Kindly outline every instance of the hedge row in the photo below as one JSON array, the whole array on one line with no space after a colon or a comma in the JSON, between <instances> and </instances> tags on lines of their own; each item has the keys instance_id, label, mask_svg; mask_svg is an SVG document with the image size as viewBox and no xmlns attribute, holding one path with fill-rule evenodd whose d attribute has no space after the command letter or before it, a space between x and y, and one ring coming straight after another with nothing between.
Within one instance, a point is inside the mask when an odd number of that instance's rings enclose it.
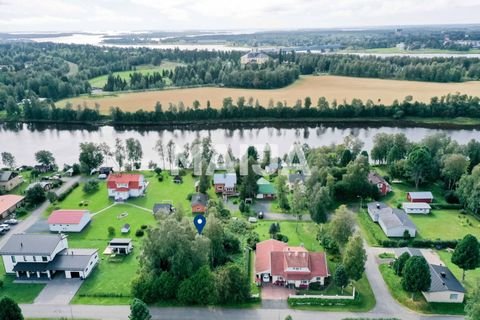
<instances>
[{"instance_id":1,"label":"hedge row","mask_svg":"<svg viewBox=\"0 0 480 320\"><path fill-rule=\"evenodd\" d=\"M454 249L459 241L457 240L440 240L418 239L414 239L412 240L385 240L381 241L381 246L389 248L405 247L424 248L434 248L439 249L450 248Z\"/></svg>"},{"instance_id":2,"label":"hedge row","mask_svg":"<svg viewBox=\"0 0 480 320\"><path fill-rule=\"evenodd\" d=\"M77 182L75 182L72 186L62 193L58 195L58 196L57 200L61 202L62 201L75 189L79 186L79 183Z\"/></svg>"},{"instance_id":3,"label":"hedge row","mask_svg":"<svg viewBox=\"0 0 480 320\"><path fill-rule=\"evenodd\" d=\"M357 305L359 302L358 295L357 298L353 299L354 300L346 299L333 299L311 298L295 298L289 297L288 300L288 304L291 306L301 306L305 305L316 306L340 306L353 305Z\"/></svg>"}]
</instances>

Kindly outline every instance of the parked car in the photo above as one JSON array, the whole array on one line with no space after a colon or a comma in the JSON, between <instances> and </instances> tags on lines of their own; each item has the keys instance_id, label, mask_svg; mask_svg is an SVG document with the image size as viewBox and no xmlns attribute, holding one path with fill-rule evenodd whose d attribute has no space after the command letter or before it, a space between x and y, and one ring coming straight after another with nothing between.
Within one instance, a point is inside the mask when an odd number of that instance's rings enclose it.
<instances>
[{"instance_id":1,"label":"parked car","mask_svg":"<svg viewBox=\"0 0 480 320\"><path fill-rule=\"evenodd\" d=\"M248 222L252 223L256 223L257 222L257 218L253 217L249 217L248 220Z\"/></svg>"},{"instance_id":2,"label":"parked car","mask_svg":"<svg viewBox=\"0 0 480 320\"><path fill-rule=\"evenodd\" d=\"M103 179L101 180L107 179L107 175L105 174L99 174L98 177L98 179Z\"/></svg>"},{"instance_id":3,"label":"parked car","mask_svg":"<svg viewBox=\"0 0 480 320\"><path fill-rule=\"evenodd\" d=\"M11 230L10 229L10 226L7 224L0 224L0 230L7 231Z\"/></svg>"},{"instance_id":4,"label":"parked car","mask_svg":"<svg viewBox=\"0 0 480 320\"><path fill-rule=\"evenodd\" d=\"M270 278L269 274L265 273L262 275L262 281L267 283L270 282Z\"/></svg>"},{"instance_id":5,"label":"parked car","mask_svg":"<svg viewBox=\"0 0 480 320\"><path fill-rule=\"evenodd\" d=\"M264 214L263 211L261 211L257 213L258 220L259 219L263 219L264 218Z\"/></svg>"},{"instance_id":6,"label":"parked car","mask_svg":"<svg viewBox=\"0 0 480 320\"><path fill-rule=\"evenodd\" d=\"M14 225L18 224L18 220L16 219L12 219L14 218L6 220L5 219L4 223L10 225Z\"/></svg>"}]
</instances>

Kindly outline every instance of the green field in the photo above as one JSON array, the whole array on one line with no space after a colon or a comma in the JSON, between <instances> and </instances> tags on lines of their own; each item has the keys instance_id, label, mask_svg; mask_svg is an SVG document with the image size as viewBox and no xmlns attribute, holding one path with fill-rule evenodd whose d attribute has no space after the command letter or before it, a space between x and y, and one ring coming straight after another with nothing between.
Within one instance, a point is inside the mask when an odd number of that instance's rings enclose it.
<instances>
[{"instance_id":1,"label":"green field","mask_svg":"<svg viewBox=\"0 0 480 320\"><path fill-rule=\"evenodd\" d=\"M409 215L417 227L419 235L423 238L435 240L436 239L449 240L462 239L466 234L471 234L480 239L480 222L474 217L470 215L464 215L459 212L459 210L432 210L429 215Z\"/></svg>"},{"instance_id":2,"label":"green field","mask_svg":"<svg viewBox=\"0 0 480 320\"><path fill-rule=\"evenodd\" d=\"M163 61L159 66L147 65L141 65L136 67L136 70L122 71L113 73L114 76L120 76L123 80L128 80L131 73L136 72L140 73L145 74L156 72L161 72L164 70L173 70L177 66L183 65L180 63L167 61ZM107 81L108 74L89 79L89 82L92 87L99 88L103 88Z\"/></svg>"},{"instance_id":3,"label":"green field","mask_svg":"<svg viewBox=\"0 0 480 320\"><path fill-rule=\"evenodd\" d=\"M466 272L466 276L464 281L462 281L462 275L463 271L457 266L451 262L452 253L445 250L440 250L442 251L437 251L441 259L450 270L455 276L464 286L467 291L467 295L471 293L480 283L480 267L474 270L470 270Z\"/></svg>"},{"instance_id":4,"label":"green field","mask_svg":"<svg viewBox=\"0 0 480 320\"><path fill-rule=\"evenodd\" d=\"M11 298L18 303L32 303L37 296L42 290L46 284L16 284L12 282L16 279L13 275L5 275L5 269L3 264L3 260L1 260L0 265L0 278L3 282L3 286L0 290L0 299L6 296Z\"/></svg>"},{"instance_id":5,"label":"green field","mask_svg":"<svg viewBox=\"0 0 480 320\"><path fill-rule=\"evenodd\" d=\"M392 296L400 303L410 309L418 312L430 314L457 314L461 315L464 314L464 304L450 303L427 303L422 294L417 292L414 300L411 299L411 294L403 290L401 283L401 278L395 275L392 268L391 268L386 264L381 264L379 268Z\"/></svg>"}]
</instances>

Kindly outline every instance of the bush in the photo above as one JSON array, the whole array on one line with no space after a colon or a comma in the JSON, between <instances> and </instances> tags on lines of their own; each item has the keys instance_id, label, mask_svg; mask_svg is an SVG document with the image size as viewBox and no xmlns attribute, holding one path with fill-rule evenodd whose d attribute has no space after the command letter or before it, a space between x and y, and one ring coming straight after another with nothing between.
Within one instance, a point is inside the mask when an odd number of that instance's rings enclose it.
<instances>
[{"instance_id":1,"label":"bush","mask_svg":"<svg viewBox=\"0 0 480 320\"><path fill-rule=\"evenodd\" d=\"M28 204L32 206L38 205L39 204L45 201L46 197L46 194L44 190L39 183L33 186L33 187L26 191L26 194L25 199Z\"/></svg>"},{"instance_id":2,"label":"bush","mask_svg":"<svg viewBox=\"0 0 480 320\"><path fill-rule=\"evenodd\" d=\"M19 207L21 208L16 209L15 213L16 217L20 217L24 216L29 212L23 207Z\"/></svg>"},{"instance_id":3,"label":"bush","mask_svg":"<svg viewBox=\"0 0 480 320\"><path fill-rule=\"evenodd\" d=\"M193 195L194 194L190 193L188 194L186 199L189 201L191 201L191 200L193 196Z\"/></svg>"},{"instance_id":4,"label":"bush","mask_svg":"<svg viewBox=\"0 0 480 320\"><path fill-rule=\"evenodd\" d=\"M49 201L49 202L53 204L57 199L58 198L56 193L51 191L47 193L46 197Z\"/></svg>"},{"instance_id":5,"label":"bush","mask_svg":"<svg viewBox=\"0 0 480 320\"><path fill-rule=\"evenodd\" d=\"M144 230L140 229L138 229L137 231L136 229L135 236L138 237L143 237L144 235Z\"/></svg>"},{"instance_id":6,"label":"bush","mask_svg":"<svg viewBox=\"0 0 480 320\"><path fill-rule=\"evenodd\" d=\"M159 175L158 177L158 181L161 182L165 181L164 180L164 176L163 175Z\"/></svg>"},{"instance_id":7,"label":"bush","mask_svg":"<svg viewBox=\"0 0 480 320\"><path fill-rule=\"evenodd\" d=\"M459 204L460 202L458 197L455 191L451 190L447 190L449 191L446 191L444 197L447 203L452 204Z\"/></svg>"},{"instance_id":8,"label":"bush","mask_svg":"<svg viewBox=\"0 0 480 320\"><path fill-rule=\"evenodd\" d=\"M146 225L142 225L141 228L143 230L147 229L149 227Z\"/></svg>"},{"instance_id":9,"label":"bush","mask_svg":"<svg viewBox=\"0 0 480 320\"><path fill-rule=\"evenodd\" d=\"M0 279L0 289L2 289L4 285L4 283L2 279Z\"/></svg>"},{"instance_id":10,"label":"bush","mask_svg":"<svg viewBox=\"0 0 480 320\"><path fill-rule=\"evenodd\" d=\"M457 210L462 209L462 205L453 203L451 204L441 204L433 203L435 204L430 204L430 205L432 209L442 210Z\"/></svg>"},{"instance_id":11,"label":"bush","mask_svg":"<svg viewBox=\"0 0 480 320\"><path fill-rule=\"evenodd\" d=\"M111 237L115 235L115 228L113 226L109 226L107 230L108 230L108 235Z\"/></svg>"},{"instance_id":12,"label":"bush","mask_svg":"<svg viewBox=\"0 0 480 320\"><path fill-rule=\"evenodd\" d=\"M64 192L59 195L58 196L58 201L62 201L75 189L79 186L79 183L77 182L76 181L73 185Z\"/></svg>"},{"instance_id":13,"label":"bush","mask_svg":"<svg viewBox=\"0 0 480 320\"><path fill-rule=\"evenodd\" d=\"M94 179L89 179L83 186L83 192L87 194L92 194L98 191L99 189L99 185L98 181Z\"/></svg>"},{"instance_id":14,"label":"bush","mask_svg":"<svg viewBox=\"0 0 480 320\"><path fill-rule=\"evenodd\" d=\"M287 236L280 233L278 233L274 235L274 239L287 243L289 239L288 238Z\"/></svg>"}]
</instances>

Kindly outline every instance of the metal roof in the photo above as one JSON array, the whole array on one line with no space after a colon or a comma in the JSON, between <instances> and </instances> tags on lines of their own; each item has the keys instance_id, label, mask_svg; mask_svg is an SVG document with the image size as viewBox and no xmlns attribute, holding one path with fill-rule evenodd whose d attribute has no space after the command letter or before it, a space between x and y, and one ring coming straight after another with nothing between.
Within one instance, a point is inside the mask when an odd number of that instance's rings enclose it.
<instances>
[{"instance_id":1,"label":"metal roof","mask_svg":"<svg viewBox=\"0 0 480 320\"><path fill-rule=\"evenodd\" d=\"M428 203L422 202L406 202L402 203L402 208L407 209L431 209L431 207Z\"/></svg>"},{"instance_id":2,"label":"metal roof","mask_svg":"<svg viewBox=\"0 0 480 320\"><path fill-rule=\"evenodd\" d=\"M461 283L457 280L453 274L447 267L443 266L436 265L430 264L431 284L430 288L427 292L455 291L458 292L465 292L465 290Z\"/></svg>"},{"instance_id":3,"label":"metal roof","mask_svg":"<svg viewBox=\"0 0 480 320\"><path fill-rule=\"evenodd\" d=\"M192 195L191 202L191 206L194 206L200 204L204 206L206 206L207 205L208 197L206 194L200 193L196 193Z\"/></svg>"},{"instance_id":4,"label":"metal roof","mask_svg":"<svg viewBox=\"0 0 480 320\"><path fill-rule=\"evenodd\" d=\"M411 199L433 199L433 194L430 192L408 192L408 195L409 193Z\"/></svg>"},{"instance_id":5,"label":"metal roof","mask_svg":"<svg viewBox=\"0 0 480 320\"><path fill-rule=\"evenodd\" d=\"M53 234L13 234L8 240L5 244L0 250L0 255L40 255L38 256L50 255L54 252L58 245L66 236L59 234L51 235Z\"/></svg>"}]
</instances>

